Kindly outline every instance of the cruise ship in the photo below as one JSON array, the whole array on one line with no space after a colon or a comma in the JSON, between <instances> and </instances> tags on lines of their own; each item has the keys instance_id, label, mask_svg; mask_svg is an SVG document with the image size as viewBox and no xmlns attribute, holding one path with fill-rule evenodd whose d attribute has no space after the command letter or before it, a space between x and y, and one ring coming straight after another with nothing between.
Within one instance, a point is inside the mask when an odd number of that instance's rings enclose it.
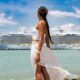
<instances>
[{"instance_id":1,"label":"cruise ship","mask_svg":"<svg viewBox=\"0 0 80 80\"><path fill-rule=\"evenodd\" d=\"M0 49L27 49L25 50L30 49L31 44L32 40L32 39L31 35L16 34L6 34L8 35L4 35L0 37ZM55 36L51 36L51 37L55 44L51 45L51 49L80 49L80 37L79 35L72 35L74 34L70 35L72 34L66 34L68 35L61 36L57 35ZM79 44L79 45L75 45L78 44ZM28 45L25 45L26 44Z\"/></svg>"}]
</instances>

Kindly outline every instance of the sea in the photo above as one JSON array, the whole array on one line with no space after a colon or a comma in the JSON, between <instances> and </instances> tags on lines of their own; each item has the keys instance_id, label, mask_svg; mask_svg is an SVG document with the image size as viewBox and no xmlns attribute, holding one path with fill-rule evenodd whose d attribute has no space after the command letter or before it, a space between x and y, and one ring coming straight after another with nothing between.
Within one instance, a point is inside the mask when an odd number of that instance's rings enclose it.
<instances>
[{"instance_id":1,"label":"sea","mask_svg":"<svg viewBox=\"0 0 80 80\"><path fill-rule=\"evenodd\" d=\"M0 80L34 80L34 76L33 67L32 67L30 55L31 55L30 50L0 50ZM64 69L68 70L70 73L80 75L80 50L53 50L57 56L60 62L60 63Z\"/></svg>"}]
</instances>

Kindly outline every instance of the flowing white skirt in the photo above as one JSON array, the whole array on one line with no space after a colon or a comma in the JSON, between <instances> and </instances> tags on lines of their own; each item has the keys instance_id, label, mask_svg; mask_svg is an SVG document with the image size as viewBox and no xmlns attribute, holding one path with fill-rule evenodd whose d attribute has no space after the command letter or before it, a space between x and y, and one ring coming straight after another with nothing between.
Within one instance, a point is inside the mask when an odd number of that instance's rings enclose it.
<instances>
[{"instance_id":1,"label":"flowing white skirt","mask_svg":"<svg viewBox=\"0 0 80 80\"><path fill-rule=\"evenodd\" d=\"M50 78L50 80L64 80L64 78L65 78L69 75L71 75L68 71L60 67L62 66L59 64L59 61L56 56L54 52L49 48L44 45L43 46L41 52L40 58L40 62L37 64L39 64L46 67L48 73ZM34 69L34 73L35 73L36 65L34 61L34 56L35 58L37 47L38 47L38 43L34 43L33 45L32 43L31 50L31 61L33 65Z\"/></svg>"}]
</instances>

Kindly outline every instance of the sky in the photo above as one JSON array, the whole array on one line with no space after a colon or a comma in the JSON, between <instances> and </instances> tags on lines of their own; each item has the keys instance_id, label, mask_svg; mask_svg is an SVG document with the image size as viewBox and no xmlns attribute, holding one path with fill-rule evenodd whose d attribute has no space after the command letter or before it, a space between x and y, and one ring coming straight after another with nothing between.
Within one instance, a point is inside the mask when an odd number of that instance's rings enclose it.
<instances>
[{"instance_id":1,"label":"sky","mask_svg":"<svg viewBox=\"0 0 80 80\"><path fill-rule=\"evenodd\" d=\"M37 15L37 11L40 6L44 6L48 8L48 13L47 17L50 28L50 31L52 35L55 34L79 34L80 36L80 0L0 0L0 35L11 34L31 34L32 30L32 29L36 24L37 26L38 20Z\"/></svg>"}]
</instances>

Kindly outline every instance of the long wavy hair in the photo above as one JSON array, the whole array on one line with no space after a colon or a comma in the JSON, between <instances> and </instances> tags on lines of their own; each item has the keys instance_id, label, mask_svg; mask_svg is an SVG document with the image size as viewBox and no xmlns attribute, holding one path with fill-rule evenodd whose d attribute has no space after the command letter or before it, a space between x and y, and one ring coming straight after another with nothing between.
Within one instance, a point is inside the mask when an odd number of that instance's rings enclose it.
<instances>
[{"instance_id":1,"label":"long wavy hair","mask_svg":"<svg viewBox=\"0 0 80 80\"><path fill-rule=\"evenodd\" d=\"M46 23L47 30L48 32L48 36L51 43L53 44L53 42L50 35L49 25L46 17L48 13L48 9L46 7L42 6L38 9L38 15L42 17Z\"/></svg>"}]
</instances>

